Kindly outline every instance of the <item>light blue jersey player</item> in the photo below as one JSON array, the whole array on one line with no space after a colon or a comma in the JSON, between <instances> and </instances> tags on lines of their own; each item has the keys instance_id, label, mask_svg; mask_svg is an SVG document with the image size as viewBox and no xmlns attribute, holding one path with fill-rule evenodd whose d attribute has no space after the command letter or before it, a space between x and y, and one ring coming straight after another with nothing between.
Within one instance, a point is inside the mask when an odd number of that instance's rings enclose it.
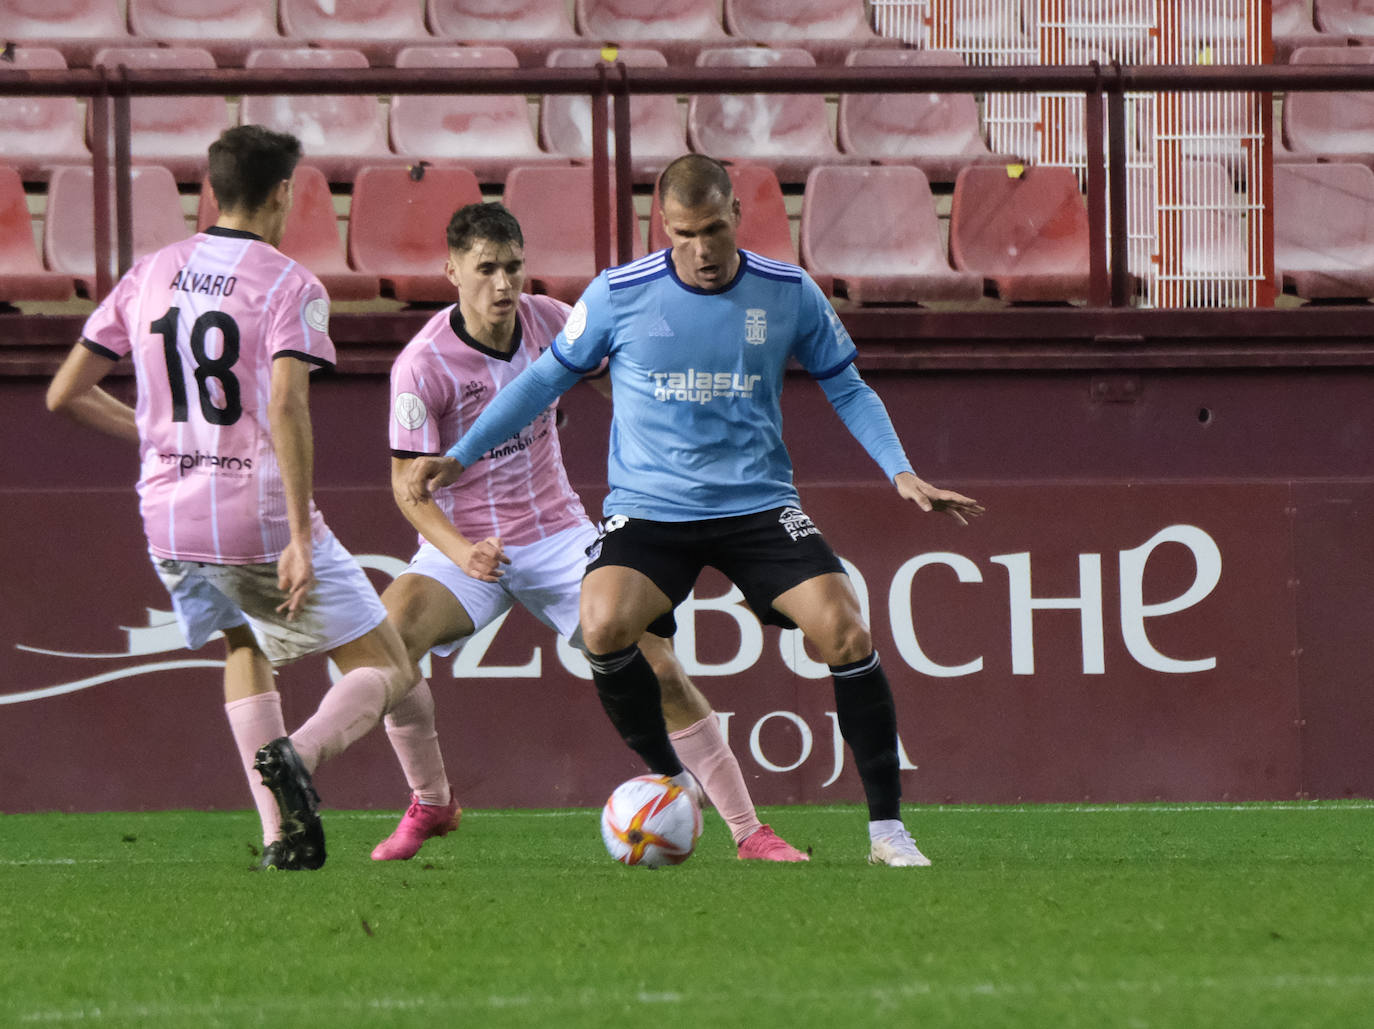
<instances>
[{"instance_id":1,"label":"light blue jersey player","mask_svg":"<svg viewBox=\"0 0 1374 1029\"><path fill-rule=\"evenodd\" d=\"M524 404L511 395L509 419L521 425L606 358L615 398L604 514L675 522L741 515L798 503L790 459L783 441L780 396L790 357L821 383L847 425L891 479L911 469L882 404L853 367L857 349L821 291L801 269L741 250L734 278L720 291L706 291L681 280L667 249L602 274L589 286L548 352ZM485 433L479 422L451 453L466 467L508 436L504 423Z\"/></svg>"},{"instance_id":2,"label":"light blue jersey player","mask_svg":"<svg viewBox=\"0 0 1374 1029\"><path fill-rule=\"evenodd\" d=\"M645 631L671 636L673 609L687 597L703 567L717 567L740 588L752 609L765 622L800 629L833 672L838 725L854 756L869 808L870 863L901 867L929 865L901 821L896 715L892 695L844 567L800 506L782 434L780 395L788 362L793 358L818 381L844 422L904 498L927 510L944 510L961 522L984 509L973 499L929 485L913 473L881 402L854 369L855 347L816 284L801 270L736 248L740 209L724 165L703 155L690 154L673 161L659 178L660 215L672 247L601 275L589 286L550 349L507 386L445 457L416 460L406 485L418 503L523 426L604 359L609 365L614 404L603 527L583 578L579 618L600 701L624 740L658 775L685 776L663 725L657 680L636 643Z\"/></svg>"}]
</instances>

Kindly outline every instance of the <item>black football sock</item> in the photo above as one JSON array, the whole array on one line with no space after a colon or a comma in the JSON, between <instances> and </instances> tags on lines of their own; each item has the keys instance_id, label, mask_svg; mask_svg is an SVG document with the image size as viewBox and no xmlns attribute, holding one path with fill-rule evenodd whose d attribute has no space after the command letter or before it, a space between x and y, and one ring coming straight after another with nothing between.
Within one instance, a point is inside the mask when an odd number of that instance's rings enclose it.
<instances>
[{"instance_id":1,"label":"black football sock","mask_svg":"<svg viewBox=\"0 0 1374 1029\"><path fill-rule=\"evenodd\" d=\"M676 776L683 770L670 741L662 713L660 687L650 664L635 644L622 650L604 655L587 654L600 701L609 718L628 746L638 754L654 774Z\"/></svg>"},{"instance_id":2,"label":"black football sock","mask_svg":"<svg viewBox=\"0 0 1374 1029\"><path fill-rule=\"evenodd\" d=\"M834 680L837 718L841 734L852 751L868 804L870 821L900 818L900 782L895 708L890 688L875 651L863 660L844 665L830 667Z\"/></svg>"}]
</instances>

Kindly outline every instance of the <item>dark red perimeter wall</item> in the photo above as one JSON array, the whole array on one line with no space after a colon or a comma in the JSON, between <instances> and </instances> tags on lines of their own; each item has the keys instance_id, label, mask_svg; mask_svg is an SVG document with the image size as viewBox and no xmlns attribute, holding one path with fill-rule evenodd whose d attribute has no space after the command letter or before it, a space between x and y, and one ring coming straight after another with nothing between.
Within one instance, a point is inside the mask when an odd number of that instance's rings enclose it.
<instances>
[{"instance_id":1,"label":"dark red perimeter wall","mask_svg":"<svg viewBox=\"0 0 1374 1029\"><path fill-rule=\"evenodd\" d=\"M807 379L790 380L784 413L803 503L852 570L898 703L906 798L913 802L1232 800L1374 795L1374 709L1371 583L1374 566L1374 357L1362 346L1298 337L1273 351L1243 338L1141 345L1101 338L1078 347L968 339L945 347L882 332L863 343L865 375L885 400L919 474L982 499L989 513L967 529L901 503ZM7 811L246 807L245 790L222 713L219 644L186 652L142 547L131 449L79 430L44 412L43 389L71 325L61 324L50 346L12 347L0 383L0 526L0 809ZM639 767L606 722L580 661L522 610L429 671L449 768L468 806L594 804ZM793 635L760 626L716 573L707 573L680 614L679 654L722 718L757 802L857 802L862 791L836 733L831 680ZM386 440L388 343L350 346L339 373L316 384L317 500L327 520L383 587L409 557L415 539L390 499ZM330 806L399 807L406 787L380 730L320 772L320 789ZM595 515L603 493L608 405L581 386L564 398L563 444L574 483ZM324 661L306 661L280 673L289 727L311 712L329 676Z\"/></svg>"}]
</instances>

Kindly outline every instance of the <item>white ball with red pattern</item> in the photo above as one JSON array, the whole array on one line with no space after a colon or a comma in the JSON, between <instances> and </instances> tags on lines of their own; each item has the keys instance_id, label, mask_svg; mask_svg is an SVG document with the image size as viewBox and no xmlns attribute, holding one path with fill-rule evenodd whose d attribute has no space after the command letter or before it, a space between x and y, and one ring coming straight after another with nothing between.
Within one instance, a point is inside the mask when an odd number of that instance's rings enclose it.
<instances>
[{"instance_id":1,"label":"white ball with red pattern","mask_svg":"<svg viewBox=\"0 0 1374 1029\"><path fill-rule=\"evenodd\" d=\"M602 809L601 824L603 840L610 856L622 864L652 868L683 863L692 854L702 829L701 811L691 794L674 784L666 776L642 775L624 782L614 790Z\"/></svg>"}]
</instances>

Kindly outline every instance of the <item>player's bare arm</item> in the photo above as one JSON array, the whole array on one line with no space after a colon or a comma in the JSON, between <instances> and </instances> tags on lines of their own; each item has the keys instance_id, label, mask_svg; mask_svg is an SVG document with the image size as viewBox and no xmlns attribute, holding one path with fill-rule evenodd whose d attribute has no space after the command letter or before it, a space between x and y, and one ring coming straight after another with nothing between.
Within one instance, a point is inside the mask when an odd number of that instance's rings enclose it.
<instances>
[{"instance_id":1,"label":"player's bare arm","mask_svg":"<svg viewBox=\"0 0 1374 1029\"><path fill-rule=\"evenodd\" d=\"M137 444L139 438L133 409L102 389L97 385L114 366L116 362L78 343L71 350L51 382L46 395L46 404L49 411L63 414L77 423L117 438Z\"/></svg>"},{"instance_id":2,"label":"player's bare arm","mask_svg":"<svg viewBox=\"0 0 1374 1029\"><path fill-rule=\"evenodd\" d=\"M269 422L273 445L283 484L291 540L278 560L279 587L287 596L278 609L293 618L303 605L314 581L310 508L313 485L313 437L308 403L309 365L295 358L282 355L273 362L269 408Z\"/></svg>"},{"instance_id":3,"label":"player's bare arm","mask_svg":"<svg viewBox=\"0 0 1374 1029\"><path fill-rule=\"evenodd\" d=\"M902 498L915 502L924 512L936 511L947 513L962 525L967 525L967 518L981 516L986 510L979 502L956 492L932 486L913 473L903 472L894 477L894 484Z\"/></svg>"},{"instance_id":4,"label":"player's bare arm","mask_svg":"<svg viewBox=\"0 0 1374 1029\"><path fill-rule=\"evenodd\" d=\"M411 505L432 501L433 491L456 482L465 468L456 459L444 456L428 456L414 459L407 475L405 497Z\"/></svg>"},{"instance_id":5,"label":"player's bare arm","mask_svg":"<svg viewBox=\"0 0 1374 1029\"><path fill-rule=\"evenodd\" d=\"M501 565L510 563L499 538L492 537L475 544L458 530L431 497L419 503L410 499L408 485L411 468L416 462L426 458L399 458L393 456L391 474L393 497L400 511L422 536L471 577L490 582L498 581L504 574Z\"/></svg>"}]
</instances>

